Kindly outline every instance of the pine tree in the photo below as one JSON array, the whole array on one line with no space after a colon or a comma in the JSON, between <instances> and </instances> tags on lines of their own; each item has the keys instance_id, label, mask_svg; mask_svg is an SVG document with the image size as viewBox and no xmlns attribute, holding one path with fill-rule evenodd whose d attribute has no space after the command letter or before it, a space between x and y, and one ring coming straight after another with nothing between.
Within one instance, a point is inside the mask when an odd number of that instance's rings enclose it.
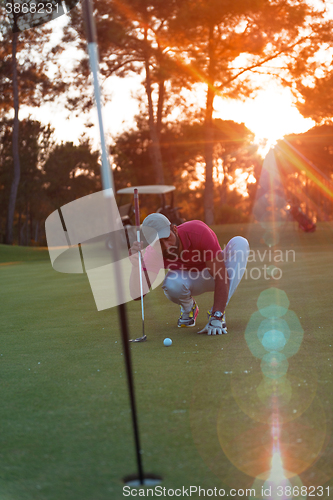
<instances>
[{"instance_id":1,"label":"pine tree","mask_svg":"<svg viewBox=\"0 0 333 500\"><path fill-rule=\"evenodd\" d=\"M4 118L14 109L12 143L13 173L8 206L5 242L11 245L13 241L13 226L17 195L19 187L21 172L19 152L19 110L21 105L26 105L39 107L43 103L51 100L66 88L60 76L50 79L47 75L48 65L60 49L50 50L47 56L44 48L50 39L51 29L47 26L26 29L35 24L40 24L40 19L34 22L35 16L31 15L26 16L18 14L7 16L5 8L0 8L0 42L0 117ZM12 1L7 5L14 5ZM44 18L43 22L49 20Z\"/></svg>"},{"instance_id":2,"label":"pine tree","mask_svg":"<svg viewBox=\"0 0 333 500\"><path fill-rule=\"evenodd\" d=\"M182 0L178 2L179 9L171 24L175 43L181 51L181 56L188 69L192 81L201 82L206 86L206 107L205 111L206 145L205 159L206 163L205 208L205 219L208 224L214 223L213 192L214 188L212 179L214 148L214 135L213 124L214 100L216 96L240 98L247 97L255 90L256 82L252 75L271 75L284 84L292 88L296 80L307 74L313 67L313 58L328 39L332 40L332 23L324 18L324 12L317 11L309 2L284 0L276 2L264 0L251 1L243 0L222 2L218 0Z\"/></svg>"}]
</instances>

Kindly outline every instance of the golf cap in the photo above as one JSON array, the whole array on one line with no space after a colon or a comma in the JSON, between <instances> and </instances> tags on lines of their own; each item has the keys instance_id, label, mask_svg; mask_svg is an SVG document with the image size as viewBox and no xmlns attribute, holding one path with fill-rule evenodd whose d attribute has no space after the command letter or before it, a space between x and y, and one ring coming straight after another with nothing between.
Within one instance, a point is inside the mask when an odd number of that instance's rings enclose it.
<instances>
[{"instance_id":1,"label":"golf cap","mask_svg":"<svg viewBox=\"0 0 333 500\"><path fill-rule=\"evenodd\" d=\"M170 235L170 229L171 223L167 217L162 214L158 213L154 213L147 216L144 220L142 224L142 231L146 238L150 243L158 237L159 239L164 238L168 238Z\"/></svg>"}]
</instances>

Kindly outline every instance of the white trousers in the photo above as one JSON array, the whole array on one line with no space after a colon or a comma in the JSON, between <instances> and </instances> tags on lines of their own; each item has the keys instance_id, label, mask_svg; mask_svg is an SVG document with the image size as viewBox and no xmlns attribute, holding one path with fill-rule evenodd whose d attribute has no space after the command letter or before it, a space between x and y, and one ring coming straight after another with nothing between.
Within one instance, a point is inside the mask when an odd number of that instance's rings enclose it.
<instances>
[{"instance_id":1,"label":"white trousers","mask_svg":"<svg viewBox=\"0 0 333 500\"><path fill-rule=\"evenodd\" d=\"M202 272L194 269L190 270L169 270L163 282L162 287L166 296L169 300L182 306L185 311L189 312L193 304L192 297L208 292L214 291L215 287L215 281L209 272L206 267ZM249 251L249 245L247 240L239 235L230 240L222 252L225 266L227 270L229 289L227 304L235 291L242 278L246 268Z\"/></svg>"}]
</instances>

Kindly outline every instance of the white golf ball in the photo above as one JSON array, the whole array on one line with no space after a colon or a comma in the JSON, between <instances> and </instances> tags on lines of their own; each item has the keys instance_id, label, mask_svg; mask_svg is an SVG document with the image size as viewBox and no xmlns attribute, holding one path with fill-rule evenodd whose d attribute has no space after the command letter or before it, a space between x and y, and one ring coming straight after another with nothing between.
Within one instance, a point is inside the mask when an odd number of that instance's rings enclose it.
<instances>
[{"instance_id":1,"label":"white golf ball","mask_svg":"<svg viewBox=\"0 0 333 500\"><path fill-rule=\"evenodd\" d=\"M165 338L163 342L164 346L171 346L172 344L172 340L169 338Z\"/></svg>"}]
</instances>

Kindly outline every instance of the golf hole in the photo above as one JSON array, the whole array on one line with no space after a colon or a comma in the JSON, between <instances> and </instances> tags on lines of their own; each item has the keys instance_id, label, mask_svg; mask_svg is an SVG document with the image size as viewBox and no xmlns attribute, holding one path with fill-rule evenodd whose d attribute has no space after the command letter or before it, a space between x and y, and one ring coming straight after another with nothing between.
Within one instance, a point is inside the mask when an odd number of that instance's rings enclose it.
<instances>
[{"instance_id":1,"label":"golf hole","mask_svg":"<svg viewBox=\"0 0 333 500\"><path fill-rule=\"evenodd\" d=\"M127 476L123 478L125 485L133 487L148 486L154 486L159 485L162 481L162 477L155 474L150 474L148 473L143 475L143 484L141 483L139 475L135 474L132 474Z\"/></svg>"}]
</instances>

